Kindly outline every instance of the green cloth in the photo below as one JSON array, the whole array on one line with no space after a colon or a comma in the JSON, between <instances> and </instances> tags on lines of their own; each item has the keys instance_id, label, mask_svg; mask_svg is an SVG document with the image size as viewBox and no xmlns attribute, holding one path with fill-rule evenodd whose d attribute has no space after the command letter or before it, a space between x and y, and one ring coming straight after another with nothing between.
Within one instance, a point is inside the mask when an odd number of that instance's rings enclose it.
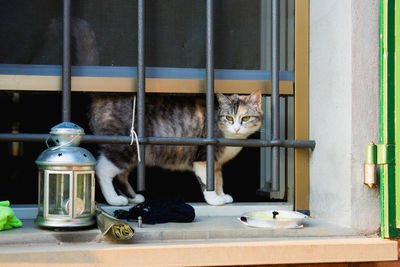
<instances>
[{"instance_id":1,"label":"green cloth","mask_svg":"<svg viewBox=\"0 0 400 267\"><path fill-rule=\"evenodd\" d=\"M0 201L0 231L3 230L9 229L15 227L20 227L22 226L22 222L14 215L14 211L9 207L11 202L7 201Z\"/></svg>"}]
</instances>

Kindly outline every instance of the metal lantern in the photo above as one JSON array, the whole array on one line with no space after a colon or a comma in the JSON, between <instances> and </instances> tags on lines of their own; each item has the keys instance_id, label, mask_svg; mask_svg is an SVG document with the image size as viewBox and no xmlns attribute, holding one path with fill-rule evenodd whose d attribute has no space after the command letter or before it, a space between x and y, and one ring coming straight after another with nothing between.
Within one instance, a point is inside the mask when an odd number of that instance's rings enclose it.
<instances>
[{"instance_id":1,"label":"metal lantern","mask_svg":"<svg viewBox=\"0 0 400 267\"><path fill-rule=\"evenodd\" d=\"M68 122L63 122L53 127L50 132L51 138L56 145L47 149L40 154L36 161L39 171L39 190L38 213L35 224L46 227L81 227L93 225L96 221L95 214L94 190L95 186L94 178L95 174L94 170L96 161L92 154L87 150L78 146L84 134L83 129L74 123Z\"/></svg>"}]
</instances>

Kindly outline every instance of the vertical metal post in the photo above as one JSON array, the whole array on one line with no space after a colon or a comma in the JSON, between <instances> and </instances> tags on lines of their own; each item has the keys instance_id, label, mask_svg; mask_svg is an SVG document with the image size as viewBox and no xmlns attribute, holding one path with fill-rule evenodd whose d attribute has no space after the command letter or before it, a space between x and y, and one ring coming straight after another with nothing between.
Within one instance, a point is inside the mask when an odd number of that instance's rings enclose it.
<instances>
[{"instance_id":1,"label":"vertical metal post","mask_svg":"<svg viewBox=\"0 0 400 267\"><path fill-rule=\"evenodd\" d=\"M138 137L140 138L144 136L144 125L145 103L145 61L144 63L145 54L145 4L144 0L138 0L138 51L137 74L137 84L138 82L137 91L137 116ZM140 144L141 162L138 162L137 173L137 191L145 191L145 146Z\"/></svg>"},{"instance_id":2,"label":"vertical metal post","mask_svg":"<svg viewBox=\"0 0 400 267\"><path fill-rule=\"evenodd\" d=\"M271 148L267 147L260 147L260 190L264 192L270 192L271 184L271 174L270 170L271 158ZM271 109L267 109L270 104L270 97L262 96L262 107L264 114L264 121L260 129L260 139L265 140L270 139L271 132L266 130L271 128L271 124L269 118L270 113Z\"/></svg>"},{"instance_id":3,"label":"vertical metal post","mask_svg":"<svg viewBox=\"0 0 400 267\"><path fill-rule=\"evenodd\" d=\"M272 77L271 75L272 83L271 107L272 119L272 139L276 140L280 139L280 110L279 87L279 0L273 0L272 3ZM276 146L271 148L272 152L271 173L272 182L271 191L278 191L280 188L280 147Z\"/></svg>"},{"instance_id":4,"label":"vertical metal post","mask_svg":"<svg viewBox=\"0 0 400 267\"><path fill-rule=\"evenodd\" d=\"M62 77L62 120L65 122L70 121L71 113L71 55L70 57L71 51L71 37L70 33L71 17L71 7L70 0L64 0L63 3L63 54Z\"/></svg>"},{"instance_id":5,"label":"vertical metal post","mask_svg":"<svg viewBox=\"0 0 400 267\"><path fill-rule=\"evenodd\" d=\"M207 139L212 139L214 136L214 69L214 40L213 31L214 19L213 0L207 0L206 3L206 94L207 126ZM207 178L206 187L207 191L214 191L215 187L214 176L214 167L215 169L214 154L215 149L214 145L207 145Z\"/></svg>"}]
</instances>

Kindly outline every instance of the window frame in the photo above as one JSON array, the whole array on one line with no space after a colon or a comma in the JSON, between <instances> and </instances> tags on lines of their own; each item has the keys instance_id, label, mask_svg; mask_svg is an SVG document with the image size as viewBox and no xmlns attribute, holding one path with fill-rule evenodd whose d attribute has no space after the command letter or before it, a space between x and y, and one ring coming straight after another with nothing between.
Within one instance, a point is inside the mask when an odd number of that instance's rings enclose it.
<instances>
[{"instance_id":1,"label":"window frame","mask_svg":"<svg viewBox=\"0 0 400 267\"><path fill-rule=\"evenodd\" d=\"M167 92L192 93L205 93L207 79L182 79L160 78L146 78L141 82L139 77L84 77L80 76L64 77L61 81L60 76L46 75L21 75L5 74L0 76L0 90L27 90L60 91L64 82L69 79L70 86L73 91L100 92L109 92L109 88L113 88L112 92L139 92L138 83L146 84L146 93L163 93ZM309 141L309 111L308 88L308 79L309 7L309 1L295 0L295 62L294 81L279 81L279 95L294 95L294 124L295 140L283 140L294 141L292 148L296 146L296 141ZM309 149L316 145L311 141L303 147L294 149L295 160L294 167L295 186L294 195L294 210L309 210ZM213 93L248 93L260 88L263 94L272 94L272 82L268 80L237 80L213 79ZM0 134L0 140L17 140L24 139L23 134L16 135ZM283 146L282 143L277 144L272 141L266 146ZM44 139L42 135L34 137L38 140ZM68 45L65 49L69 49Z\"/></svg>"}]
</instances>

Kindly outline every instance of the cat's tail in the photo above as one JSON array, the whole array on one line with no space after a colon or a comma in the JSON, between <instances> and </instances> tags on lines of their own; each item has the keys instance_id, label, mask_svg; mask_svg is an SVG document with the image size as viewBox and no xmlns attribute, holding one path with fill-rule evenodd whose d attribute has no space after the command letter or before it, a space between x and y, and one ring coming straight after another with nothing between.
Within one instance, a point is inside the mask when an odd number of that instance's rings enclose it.
<instances>
[{"instance_id":1,"label":"cat's tail","mask_svg":"<svg viewBox=\"0 0 400 267\"><path fill-rule=\"evenodd\" d=\"M99 57L97 48L96 37L93 29L89 23L83 19L79 18L72 18L71 21L71 60L73 65L99 65ZM62 39L62 35L63 23L62 19L58 18L56 19L52 19L50 23L47 28L46 37L50 40L58 40Z\"/></svg>"}]
</instances>

